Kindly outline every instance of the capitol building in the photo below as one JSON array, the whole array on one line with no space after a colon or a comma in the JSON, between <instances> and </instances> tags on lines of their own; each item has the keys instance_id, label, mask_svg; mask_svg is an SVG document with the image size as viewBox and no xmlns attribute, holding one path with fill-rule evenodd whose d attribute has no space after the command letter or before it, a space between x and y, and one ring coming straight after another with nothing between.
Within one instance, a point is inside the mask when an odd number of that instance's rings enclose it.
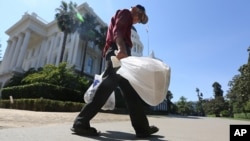
<instances>
[{"instance_id":1,"label":"capitol building","mask_svg":"<svg viewBox=\"0 0 250 141\"><path fill-rule=\"evenodd\" d=\"M57 21L55 20L48 22L45 21L35 13L23 13L22 18L13 25L5 32L9 37L7 42L7 46L5 52L2 62L0 66L0 88L3 88L14 74L19 73L23 73L27 71L32 68L37 69L47 64L59 65L60 55L62 47L63 37L64 33L60 31L57 25ZM63 58L63 62L67 62L70 66L75 66L76 71L80 72L83 64L85 64L84 69L84 75L92 78L95 74L99 74L104 68L104 64L102 56L102 52L97 45L92 42L88 42L86 53L85 63L83 63L84 45L85 41L79 38L79 33L75 32L74 34L69 34L67 38L66 45ZM133 26L131 36L133 44L132 55L137 56L142 56L143 48L143 44L142 44L135 28ZM96 17L97 21L100 26L107 26L98 15L96 15L92 8L91 8L86 2L77 7L78 11L83 15L87 13L95 17Z\"/></svg>"}]
</instances>

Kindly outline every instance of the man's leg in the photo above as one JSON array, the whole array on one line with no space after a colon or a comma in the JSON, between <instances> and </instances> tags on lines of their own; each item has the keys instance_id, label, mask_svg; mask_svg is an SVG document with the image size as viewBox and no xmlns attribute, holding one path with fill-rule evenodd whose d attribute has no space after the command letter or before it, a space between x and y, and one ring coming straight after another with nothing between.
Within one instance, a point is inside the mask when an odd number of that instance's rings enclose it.
<instances>
[{"instance_id":1,"label":"man's leg","mask_svg":"<svg viewBox=\"0 0 250 141\"><path fill-rule=\"evenodd\" d=\"M99 112L101 108L105 103L106 101L117 86L118 84L118 77L114 71L111 64L109 63L112 63L108 61L107 68L105 71L103 76L103 80L100 84L93 98L92 102L91 102L87 104L83 107L78 115L75 120L73 126L73 128L87 129L90 128L90 120Z\"/></svg>"},{"instance_id":2,"label":"man's leg","mask_svg":"<svg viewBox=\"0 0 250 141\"><path fill-rule=\"evenodd\" d=\"M132 125L135 130L137 136L140 137L147 137L156 132L159 130L158 128L153 126L149 126L149 124L148 120L144 111L143 103L141 99L137 93L126 79L122 78L120 81L119 85L123 93L123 95L127 104L131 120Z\"/></svg>"}]
</instances>

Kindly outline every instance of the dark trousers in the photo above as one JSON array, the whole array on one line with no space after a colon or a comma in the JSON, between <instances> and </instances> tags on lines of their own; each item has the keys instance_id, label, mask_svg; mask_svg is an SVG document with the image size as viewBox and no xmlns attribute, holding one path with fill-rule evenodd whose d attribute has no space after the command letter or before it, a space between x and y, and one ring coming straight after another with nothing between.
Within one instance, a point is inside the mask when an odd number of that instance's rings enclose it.
<instances>
[{"instance_id":1,"label":"dark trousers","mask_svg":"<svg viewBox=\"0 0 250 141\"><path fill-rule=\"evenodd\" d=\"M129 113L132 125L137 133L141 133L146 132L149 127L149 123L147 118L144 112L144 109L143 104L141 99L137 93L132 87L128 81L119 75L116 74L116 70L112 66L112 62L110 61L110 57L114 55L114 50L117 50L116 46L110 48L107 53L106 56L106 68L104 72L103 79L98 88L92 101L84 106L77 117L76 118L74 122L73 127L86 128L90 127L90 121L100 110L113 91L119 86L122 91L123 96L125 100ZM128 49L128 53L130 56L130 49Z\"/></svg>"}]
</instances>

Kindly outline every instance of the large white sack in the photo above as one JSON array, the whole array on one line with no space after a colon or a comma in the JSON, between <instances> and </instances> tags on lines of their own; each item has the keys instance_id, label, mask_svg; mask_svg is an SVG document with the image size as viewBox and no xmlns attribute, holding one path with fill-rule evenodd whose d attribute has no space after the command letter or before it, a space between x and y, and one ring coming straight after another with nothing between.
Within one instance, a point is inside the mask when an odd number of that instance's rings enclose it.
<instances>
[{"instance_id":1,"label":"large white sack","mask_svg":"<svg viewBox=\"0 0 250 141\"><path fill-rule=\"evenodd\" d=\"M147 57L142 57L130 56L120 60L121 66L119 70L118 69L117 74L119 74L128 80L132 86L143 100L148 104L152 106L155 106L161 103L166 97L170 81L170 74L171 70L169 66L164 63L163 62L153 58Z\"/></svg>"}]
</instances>

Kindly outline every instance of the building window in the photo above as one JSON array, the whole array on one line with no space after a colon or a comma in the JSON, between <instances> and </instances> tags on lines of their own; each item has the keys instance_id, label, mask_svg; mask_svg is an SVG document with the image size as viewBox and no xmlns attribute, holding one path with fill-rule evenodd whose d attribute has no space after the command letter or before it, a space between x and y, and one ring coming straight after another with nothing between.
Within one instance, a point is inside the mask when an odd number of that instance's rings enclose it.
<instances>
[{"instance_id":1,"label":"building window","mask_svg":"<svg viewBox=\"0 0 250 141\"><path fill-rule=\"evenodd\" d=\"M32 49L31 50L31 54L32 52L31 57L33 57L35 53L35 52L34 48Z\"/></svg>"},{"instance_id":2,"label":"building window","mask_svg":"<svg viewBox=\"0 0 250 141\"><path fill-rule=\"evenodd\" d=\"M90 42L88 42L88 46L91 48L94 48L94 42L92 41Z\"/></svg>"},{"instance_id":3,"label":"building window","mask_svg":"<svg viewBox=\"0 0 250 141\"><path fill-rule=\"evenodd\" d=\"M47 48L49 51L49 49L51 45L51 41L49 41L48 44Z\"/></svg>"},{"instance_id":4,"label":"building window","mask_svg":"<svg viewBox=\"0 0 250 141\"><path fill-rule=\"evenodd\" d=\"M141 53L142 52L142 48L140 47L138 47L138 53Z\"/></svg>"},{"instance_id":5,"label":"building window","mask_svg":"<svg viewBox=\"0 0 250 141\"><path fill-rule=\"evenodd\" d=\"M38 49L37 52L38 56L39 55L42 49L40 48L42 48L42 44L40 44Z\"/></svg>"},{"instance_id":6,"label":"building window","mask_svg":"<svg viewBox=\"0 0 250 141\"><path fill-rule=\"evenodd\" d=\"M68 36L68 41L66 42L70 43L71 41L71 35Z\"/></svg>"},{"instance_id":7,"label":"building window","mask_svg":"<svg viewBox=\"0 0 250 141\"><path fill-rule=\"evenodd\" d=\"M43 65L47 64L47 56L44 60L44 64Z\"/></svg>"},{"instance_id":8,"label":"building window","mask_svg":"<svg viewBox=\"0 0 250 141\"><path fill-rule=\"evenodd\" d=\"M87 73L91 74L93 67L93 58L89 57L88 56L87 63L86 69L85 69Z\"/></svg>"},{"instance_id":9,"label":"building window","mask_svg":"<svg viewBox=\"0 0 250 141\"><path fill-rule=\"evenodd\" d=\"M31 56L31 50L28 50L28 53L27 58L30 58Z\"/></svg>"},{"instance_id":10,"label":"building window","mask_svg":"<svg viewBox=\"0 0 250 141\"><path fill-rule=\"evenodd\" d=\"M56 65L57 56L55 56L54 59L53 64Z\"/></svg>"},{"instance_id":11,"label":"building window","mask_svg":"<svg viewBox=\"0 0 250 141\"><path fill-rule=\"evenodd\" d=\"M136 44L133 48L133 52L136 53Z\"/></svg>"},{"instance_id":12,"label":"building window","mask_svg":"<svg viewBox=\"0 0 250 141\"><path fill-rule=\"evenodd\" d=\"M65 54L63 58L63 61L66 62L67 62L68 58L68 52L65 52Z\"/></svg>"}]
</instances>

